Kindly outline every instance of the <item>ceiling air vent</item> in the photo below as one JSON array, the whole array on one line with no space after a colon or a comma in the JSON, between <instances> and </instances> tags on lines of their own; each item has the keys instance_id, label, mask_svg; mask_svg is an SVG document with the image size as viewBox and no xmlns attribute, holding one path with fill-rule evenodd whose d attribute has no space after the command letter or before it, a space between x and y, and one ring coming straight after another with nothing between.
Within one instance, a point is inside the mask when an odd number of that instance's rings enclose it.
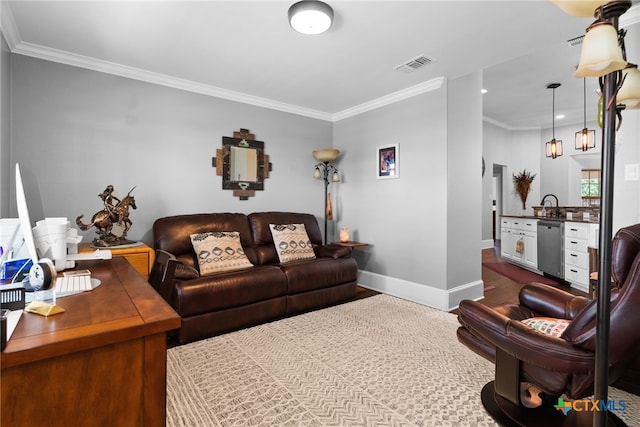
<instances>
[{"instance_id":1,"label":"ceiling air vent","mask_svg":"<svg viewBox=\"0 0 640 427\"><path fill-rule=\"evenodd\" d=\"M407 73L412 72L426 65L427 65L434 61L424 55L420 55L407 61L406 62L396 66L392 69L399 71Z\"/></svg>"}]
</instances>

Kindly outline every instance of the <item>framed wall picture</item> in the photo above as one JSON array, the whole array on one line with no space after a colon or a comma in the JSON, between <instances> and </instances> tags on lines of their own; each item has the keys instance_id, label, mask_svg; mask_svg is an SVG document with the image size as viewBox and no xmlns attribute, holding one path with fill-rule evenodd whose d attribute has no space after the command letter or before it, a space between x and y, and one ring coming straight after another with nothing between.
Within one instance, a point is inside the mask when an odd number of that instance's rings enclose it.
<instances>
[{"instance_id":1,"label":"framed wall picture","mask_svg":"<svg viewBox=\"0 0 640 427\"><path fill-rule=\"evenodd\" d=\"M376 150L376 160L377 168L376 177L379 179L384 179L399 178L399 144L390 144L392 145L379 146Z\"/></svg>"}]
</instances>

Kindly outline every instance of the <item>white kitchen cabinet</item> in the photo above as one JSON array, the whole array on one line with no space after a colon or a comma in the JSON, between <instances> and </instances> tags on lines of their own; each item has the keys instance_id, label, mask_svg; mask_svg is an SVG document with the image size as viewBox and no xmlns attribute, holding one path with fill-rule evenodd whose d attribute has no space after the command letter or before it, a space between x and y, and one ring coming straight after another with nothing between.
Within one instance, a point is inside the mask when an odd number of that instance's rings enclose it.
<instances>
[{"instance_id":1,"label":"white kitchen cabinet","mask_svg":"<svg viewBox=\"0 0 640 427\"><path fill-rule=\"evenodd\" d=\"M589 262L588 247L593 241L594 236L597 235L597 224L573 222L566 221L565 226L564 243L565 251L564 255L565 267L564 265L565 278L573 287L588 293L589 281Z\"/></svg>"},{"instance_id":2,"label":"white kitchen cabinet","mask_svg":"<svg viewBox=\"0 0 640 427\"><path fill-rule=\"evenodd\" d=\"M530 269L537 270L537 220L534 219L502 217L501 222L501 255L504 259L526 267ZM521 250L519 253L517 249L520 244Z\"/></svg>"},{"instance_id":3,"label":"white kitchen cabinet","mask_svg":"<svg viewBox=\"0 0 640 427\"><path fill-rule=\"evenodd\" d=\"M501 218L501 257L507 260L511 260L515 251L515 245L513 242L513 221L510 219Z\"/></svg>"},{"instance_id":4,"label":"white kitchen cabinet","mask_svg":"<svg viewBox=\"0 0 640 427\"><path fill-rule=\"evenodd\" d=\"M523 239L524 237L524 251L522 261L526 266L536 270L538 265L537 258L537 232L524 232Z\"/></svg>"}]
</instances>

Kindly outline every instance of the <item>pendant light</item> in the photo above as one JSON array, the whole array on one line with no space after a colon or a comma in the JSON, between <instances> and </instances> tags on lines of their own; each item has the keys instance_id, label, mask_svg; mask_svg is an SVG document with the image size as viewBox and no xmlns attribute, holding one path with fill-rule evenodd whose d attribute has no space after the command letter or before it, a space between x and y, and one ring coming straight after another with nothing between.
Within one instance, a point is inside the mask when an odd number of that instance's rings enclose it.
<instances>
[{"instance_id":1,"label":"pendant light","mask_svg":"<svg viewBox=\"0 0 640 427\"><path fill-rule=\"evenodd\" d=\"M586 151L591 148L595 148L595 130L588 130L586 122L586 78L583 78L583 95L584 117L584 127L582 130L575 133L575 149L578 150Z\"/></svg>"},{"instance_id":2,"label":"pendant light","mask_svg":"<svg viewBox=\"0 0 640 427\"><path fill-rule=\"evenodd\" d=\"M562 140L556 140L555 137L555 89L562 85L559 83L552 83L546 87L553 90L552 117L552 140L551 140L545 144L546 150L546 157L549 157L553 159L563 155L563 147Z\"/></svg>"},{"instance_id":3,"label":"pendant light","mask_svg":"<svg viewBox=\"0 0 640 427\"><path fill-rule=\"evenodd\" d=\"M310 35L320 34L326 31L331 27L333 19L333 10L329 5L321 1L311 0L304 0L296 3L291 6L288 11L289 23L294 30L300 33Z\"/></svg>"}]
</instances>

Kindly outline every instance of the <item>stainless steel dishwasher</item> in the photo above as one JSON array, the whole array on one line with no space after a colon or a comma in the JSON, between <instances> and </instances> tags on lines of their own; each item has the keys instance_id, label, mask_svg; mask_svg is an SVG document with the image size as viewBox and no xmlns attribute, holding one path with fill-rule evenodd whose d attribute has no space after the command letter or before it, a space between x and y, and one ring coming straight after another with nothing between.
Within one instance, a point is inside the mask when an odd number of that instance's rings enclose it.
<instances>
[{"instance_id":1,"label":"stainless steel dishwasher","mask_svg":"<svg viewBox=\"0 0 640 427\"><path fill-rule=\"evenodd\" d=\"M538 267L539 270L552 276L562 279L564 278L564 221L555 221L539 220L537 227L537 245Z\"/></svg>"}]
</instances>

